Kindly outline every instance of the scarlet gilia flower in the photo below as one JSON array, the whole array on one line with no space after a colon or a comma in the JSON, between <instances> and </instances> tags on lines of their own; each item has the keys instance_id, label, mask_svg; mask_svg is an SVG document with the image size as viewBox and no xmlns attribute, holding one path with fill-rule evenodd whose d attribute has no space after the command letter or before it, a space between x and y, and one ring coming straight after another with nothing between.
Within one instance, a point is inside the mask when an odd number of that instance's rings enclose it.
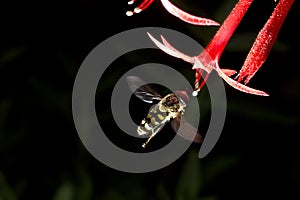
<instances>
[{"instance_id":1,"label":"scarlet gilia flower","mask_svg":"<svg viewBox=\"0 0 300 200\"><path fill-rule=\"evenodd\" d=\"M268 96L268 94L262 91L251 88L246 85L256 72L259 69L266 59L277 37L278 33L285 18L294 0L280 0L266 24L259 34L251 49L241 70L237 76L238 81L228 77L236 73L234 70L224 69L220 69L218 62L229 40L251 4L254 0L240 0L235 6L204 51L197 56L192 57L184 54L176 49L162 36L162 43L155 39L152 35L148 34L151 40L162 50L166 53L172 56L183 59L185 61L191 63L196 71L195 78L195 88L193 94L195 97L204 85L210 73L214 70L230 85L236 89L247 93L264 96ZM201 83L199 83L204 72L206 74ZM245 84L240 83L243 79L246 77Z\"/></svg>"},{"instance_id":2,"label":"scarlet gilia flower","mask_svg":"<svg viewBox=\"0 0 300 200\"><path fill-rule=\"evenodd\" d=\"M271 49L275 42L278 35L280 29L290 9L294 1L295 0L280 0L274 10L272 14L264 26L260 31L247 57L237 77L240 83L244 78L244 82L246 85L262 65L265 61Z\"/></svg>"},{"instance_id":3,"label":"scarlet gilia flower","mask_svg":"<svg viewBox=\"0 0 300 200\"><path fill-rule=\"evenodd\" d=\"M160 0L162 4L167 11L173 15L186 22L192 24L196 25L200 25L213 26L211 25L217 26L220 24L219 23L213 20L205 18L195 16L188 13L180 9L167 0ZM155 0L143 0L141 4L140 4L131 11L127 11L126 14L127 16L131 16L136 13L139 13L144 10L148 8L154 1ZM137 1L135 0L131 0L127 3L130 5L135 3Z\"/></svg>"}]
</instances>

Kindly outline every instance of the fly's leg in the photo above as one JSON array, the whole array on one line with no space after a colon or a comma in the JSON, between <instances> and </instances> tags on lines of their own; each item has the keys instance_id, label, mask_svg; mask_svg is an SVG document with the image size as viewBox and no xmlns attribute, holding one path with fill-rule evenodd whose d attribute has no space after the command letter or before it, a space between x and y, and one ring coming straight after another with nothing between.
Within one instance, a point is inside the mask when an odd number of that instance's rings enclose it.
<instances>
[{"instance_id":1,"label":"fly's leg","mask_svg":"<svg viewBox=\"0 0 300 200\"><path fill-rule=\"evenodd\" d=\"M146 146L155 135L163 128L164 124L162 124L160 125L155 129L152 129L152 133L148 139L142 146L144 149Z\"/></svg>"},{"instance_id":2,"label":"fly's leg","mask_svg":"<svg viewBox=\"0 0 300 200\"><path fill-rule=\"evenodd\" d=\"M154 136L155 135L152 129L152 133L148 139L145 143L143 143L142 147L145 148L146 146Z\"/></svg>"}]
</instances>

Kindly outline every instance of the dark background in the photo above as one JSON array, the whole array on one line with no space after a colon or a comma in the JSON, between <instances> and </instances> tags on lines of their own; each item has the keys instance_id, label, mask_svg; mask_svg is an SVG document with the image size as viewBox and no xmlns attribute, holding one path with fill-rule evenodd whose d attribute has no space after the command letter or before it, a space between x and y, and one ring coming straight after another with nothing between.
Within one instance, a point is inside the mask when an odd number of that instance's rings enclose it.
<instances>
[{"instance_id":1,"label":"dark background","mask_svg":"<svg viewBox=\"0 0 300 200\"><path fill-rule=\"evenodd\" d=\"M82 1L14 2L0 5L0 138L0 199L51 199L55 200L84 199L126 200L145 199L272 199L299 199L300 178L299 93L299 32L297 27L299 23L299 1L295 1L283 25L276 42L267 60L249 84L250 87L260 89L269 93L269 97L254 96L237 91L226 84L228 110L223 132L216 146L208 156L201 160L197 157L199 145L195 144L177 161L165 168L154 172L142 174L133 174L116 171L100 163L85 149L78 136L73 122L71 106L72 87L79 67L91 50L103 41L113 35L132 28L152 26L174 29L190 36L205 46L217 31L217 27L198 27L184 23L166 12L158 0L145 11L129 18L124 14L129 7L126 1L112 1L80 0ZM115 80L120 76L122 71L143 63L154 62L168 64L188 75L192 83L194 77L190 65L169 56L158 50L145 50L128 55L115 62L105 74L105 78L100 83L106 87L96 97L96 105L102 127L110 130L110 139L122 147L138 151L144 140L131 138L123 134L113 122L109 108L111 91ZM275 5L272 0L266 1L254 1L225 50L220 61L221 67L239 70L257 34L270 15ZM224 0L220 2L216 0L204 1L189 0L185 1L172 1L181 8L197 15L207 17L222 22L233 7L237 1ZM150 143L149 150L157 149L167 143L173 136L174 132L167 126ZM129 109L137 123L146 115L149 105L134 98L135 103ZM209 115L204 112L201 116L201 124L199 128L205 130L209 122ZM205 89L198 99L204 102L207 97ZM209 110L209 105L202 105L204 110Z\"/></svg>"}]
</instances>

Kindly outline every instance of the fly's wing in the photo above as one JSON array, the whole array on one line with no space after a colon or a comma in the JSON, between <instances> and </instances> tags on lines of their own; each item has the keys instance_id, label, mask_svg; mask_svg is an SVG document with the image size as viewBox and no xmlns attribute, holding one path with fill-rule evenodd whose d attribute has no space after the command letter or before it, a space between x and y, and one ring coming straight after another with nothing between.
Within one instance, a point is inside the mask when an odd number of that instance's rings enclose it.
<instances>
[{"instance_id":1,"label":"fly's wing","mask_svg":"<svg viewBox=\"0 0 300 200\"><path fill-rule=\"evenodd\" d=\"M127 79L128 84L130 88L135 95L136 96L145 102L149 103L153 103L153 100L160 100L162 99L161 95L157 92L151 87L149 85L139 78L135 76L128 76Z\"/></svg>"},{"instance_id":2,"label":"fly's wing","mask_svg":"<svg viewBox=\"0 0 300 200\"><path fill-rule=\"evenodd\" d=\"M203 141L203 137L202 136L197 129L185 120L183 116L179 115L176 118L171 121L171 125L173 129L178 135L187 140L193 142L197 143L201 143Z\"/></svg>"}]
</instances>

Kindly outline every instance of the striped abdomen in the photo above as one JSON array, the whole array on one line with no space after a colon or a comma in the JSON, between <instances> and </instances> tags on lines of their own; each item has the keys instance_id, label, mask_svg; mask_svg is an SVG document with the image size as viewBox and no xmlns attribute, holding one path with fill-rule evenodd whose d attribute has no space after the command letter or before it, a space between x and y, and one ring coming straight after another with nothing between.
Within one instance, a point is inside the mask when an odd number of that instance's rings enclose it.
<instances>
[{"instance_id":1,"label":"striped abdomen","mask_svg":"<svg viewBox=\"0 0 300 200\"><path fill-rule=\"evenodd\" d=\"M150 133L160 126L161 125L162 125L167 122L166 121L170 120L168 116L168 113L166 108L159 103L153 107L147 115L142 121L139 126L138 125L137 131L139 135L145 135Z\"/></svg>"},{"instance_id":2,"label":"striped abdomen","mask_svg":"<svg viewBox=\"0 0 300 200\"><path fill-rule=\"evenodd\" d=\"M185 103L184 106L181 101L179 101L177 97L176 97L173 93L166 96L156 105L151 109L149 113L142 121L137 130L137 131L139 135L143 135L159 131L163 126L166 122L170 121L171 118L175 118L179 113L183 112L183 108L185 107Z\"/></svg>"}]
</instances>

